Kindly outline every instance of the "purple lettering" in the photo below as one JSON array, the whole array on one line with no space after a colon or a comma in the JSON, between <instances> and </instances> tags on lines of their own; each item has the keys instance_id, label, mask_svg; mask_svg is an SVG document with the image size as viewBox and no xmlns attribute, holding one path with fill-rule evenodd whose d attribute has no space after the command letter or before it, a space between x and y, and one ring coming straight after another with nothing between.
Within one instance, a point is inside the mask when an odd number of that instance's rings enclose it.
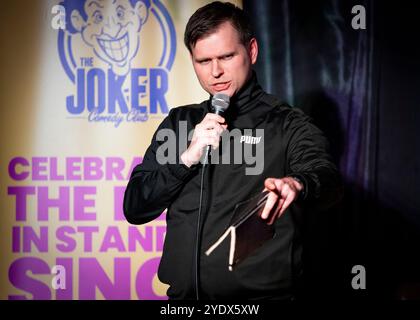
<instances>
[{"instance_id":1,"label":"purple lettering","mask_svg":"<svg viewBox=\"0 0 420 320\"><path fill-rule=\"evenodd\" d=\"M43 181L48 180L48 176L45 172L47 171L47 167L46 163L48 163L48 158L44 157L33 157L32 160L32 180L37 181Z\"/></svg>"},{"instance_id":2,"label":"purple lettering","mask_svg":"<svg viewBox=\"0 0 420 320\"><path fill-rule=\"evenodd\" d=\"M123 213L123 200L124 194L126 187L124 186L115 186L114 189L114 221L124 221L125 217Z\"/></svg>"},{"instance_id":3,"label":"purple lettering","mask_svg":"<svg viewBox=\"0 0 420 320\"><path fill-rule=\"evenodd\" d=\"M76 246L76 241L70 235L76 234L75 233L75 231L73 227L69 226L61 226L63 227L59 227L56 231L56 235L57 241L61 241L64 243L58 243L56 246L57 250L61 251L62 252L71 252L75 250Z\"/></svg>"},{"instance_id":4,"label":"purple lettering","mask_svg":"<svg viewBox=\"0 0 420 320\"><path fill-rule=\"evenodd\" d=\"M96 220L96 212L86 212L85 209L87 207L95 208L95 199L88 199L84 196L89 195L96 195L96 187L86 187L83 186L79 187L74 187L74 221L85 221L89 220L92 221Z\"/></svg>"},{"instance_id":5,"label":"purple lettering","mask_svg":"<svg viewBox=\"0 0 420 320\"><path fill-rule=\"evenodd\" d=\"M9 295L9 300L24 300L32 298L32 299L49 300L51 299L51 295L49 287L39 280L29 277L28 274L41 275L50 274L50 269L47 263L38 258L26 257L24 258L20 258L14 261L9 268L9 280L15 288L26 292L32 295L32 297L25 295Z\"/></svg>"},{"instance_id":6,"label":"purple lettering","mask_svg":"<svg viewBox=\"0 0 420 320\"><path fill-rule=\"evenodd\" d=\"M25 158L21 157L14 157L9 163L8 169L9 175L12 179L18 181L25 180L29 175L29 171L27 171L23 170L22 172L18 173L16 169L17 166L20 165L24 167L28 167L29 163Z\"/></svg>"},{"instance_id":7,"label":"purple lettering","mask_svg":"<svg viewBox=\"0 0 420 320\"><path fill-rule=\"evenodd\" d=\"M162 252L163 248L164 241L166 233L166 226L156 226L156 251L158 252Z\"/></svg>"},{"instance_id":8,"label":"purple lettering","mask_svg":"<svg viewBox=\"0 0 420 320\"><path fill-rule=\"evenodd\" d=\"M27 204L27 196L30 195L34 195L35 193L35 187L15 186L17 187L8 187L8 195L15 195L16 197L16 221L26 221L27 217L27 210L26 212Z\"/></svg>"},{"instance_id":9,"label":"purple lettering","mask_svg":"<svg viewBox=\"0 0 420 320\"><path fill-rule=\"evenodd\" d=\"M125 163L124 159L115 157L108 157L110 158L106 158L106 180L113 180L113 176L117 180L124 180L122 172L124 168L125 164Z\"/></svg>"},{"instance_id":10,"label":"purple lettering","mask_svg":"<svg viewBox=\"0 0 420 320\"><path fill-rule=\"evenodd\" d=\"M160 296L155 293L153 289L153 280L156 275L158 266L160 261L160 257L156 257L158 258L153 258L147 261L142 265L137 274L136 281L136 290L139 300L167 300L167 296Z\"/></svg>"},{"instance_id":11,"label":"purple lettering","mask_svg":"<svg viewBox=\"0 0 420 320\"><path fill-rule=\"evenodd\" d=\"M134 168L139 164L142 163L143 158L141 157L134 157L127 175L126 180L128 181Z\"/></svg>"},{"instance_id":12,"label":"purple lettering","mask_svg":"<svg viewBox=\"0 0 420 320\"><path fill-rule=\"evenodd\" d=\"M58 208L59 216L59 221L69 221L69 187L59 187L59 195L57 199L50 199L48 196L48 187L38 187L38 221L48 221L49 208L54 207Z\"/></svg>"},{"instance_id":13,"label":"purple lettering","mask_svg":"<svg viewBox=\"0 0 420 320\"><path fill-rule=\"evenodd\" d=\"M84 235L84 241L83 239L84 247L84 252L92 252L92 234L99 231L99 228L97 227L83 226L79 226L78 228L77 226L77 231L83 233Z\"/></svg>"},{"instance_id":14,"label":"purple lettering","mask_svg":"<svg viewBox=\"0 0 420 320\"><path fill-rule=\"evenodd\" d=\"M125 250L124 244L120 233L118 227L113 226L109 226L111 227L108 227L105 233L102 244L100 250L100 252L105 252L109 250L114 248L118 250L120 252L124 252Z\"/></svg>"},{"instance_id":15,"label":"purple lettering","mask_svg":"<svg viewBox=\"0 0 420 320\"><path fill-rule=\"evenodd\" d=\"M96 288L98 288L102 293L105 299L130 299L130 258L114 258L114 280L112 282L104 270L95 258L81 258L79 265L79 299L84 300L91 300L96 299Z\"/></svg>"},{"instance_id":16,"label":"purple lettering","mask_svg":"<svg viewBox=\"0 0 420 320\"><path fill-rule=\"evenodd\" d=\"M39 227L39 237L33 227L29 226L23 226L22 234L23 252L31 252L32 250L32 244L35 244L34 245L39 252L48 252L48 227L44 226Z\"/></svg>"},{"instance_id":17,"label":"purple lettering","mask_svg":"<svg viewBox=\"0 0 420 320\"><path fill-rule=\"evenodd\" d=\"M20 252L21 248L20 237L20 228L19 226L15 226L13 227L12 228L12 252L15 253Z\"/></svg>"},{"instance_id":18,"label":"purple lettering","mask_svg":"<svg viewBox=\"0 0 420 320\"><path fill-rule=\"evenodd\" d=\"M153 228L150 226L146 226L144 227L144 231L145 235L144 236L138 228L139 227L130 226L128 229L128 248L129 252L135 252L137 248L136 249L136 244L139 243L143 250L147 252L151 252L153 249Z\"/></svg>"},{"instance_id":19,"label":"purple lettering","mask_svg":"<svg viewBox=\"0 0 420 320\"><path fill-rule=\"evenodd\" d=\"M64 180L64 175L58 173L58 170L57 159L58 158L54 157L50 159L50 179L53 180L60 181Z\"/></svg>"},{"instance_id":20,"label":"purple lettering","mask_svg":"<svg viewBox=\"0 0 420 320\"><path fill-rule=\"evenodd\" d=\"M84 159L84 179L87 180L99 180L103 178L103 173L102 169L103 163L102 159L97 157L88 157Z\"/></svg>"},{"instance_id":21,"label":"purple lettering","mask_svg":"<svg viewBox=\"0 0 420 320\"><path fill-rule=\"evenodd\" d=\"M166 221L166 210L167 212L166 208L156 220L159 220Z\"/></svg>"},{"instance_id":22,"label":"purple lettering","mask_svg":"<svg viewBox=\"0 0 420 320\"><path fill-rule=\"evenodd\" d=\"M55 291L56 293L56 299L59 300L71 300L73 295L72 274L73 270L72 265L73 267L72 258L58 258L56 259L56 263L57 265L61 265L65 268L66 274L66 285L64 289L60 289Z\"/></svg>"},{"instance_id":23,"label":"purple lettering","mask_svg":"<svg viewBox=\"0 0 420 320\"><path fill-rule=\"evenodd\" d=\"M80 170L81 170L80 166L81 158L79 157L70 157L66 158L66 168L67 180L81 180Z\"/></svg>"}]
</instances>

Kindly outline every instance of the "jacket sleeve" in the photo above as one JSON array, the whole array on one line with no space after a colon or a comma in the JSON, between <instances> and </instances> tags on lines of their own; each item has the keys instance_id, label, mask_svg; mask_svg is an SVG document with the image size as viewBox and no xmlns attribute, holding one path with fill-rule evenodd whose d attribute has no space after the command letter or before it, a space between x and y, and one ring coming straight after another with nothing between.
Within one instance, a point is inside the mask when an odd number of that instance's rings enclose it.
<instances>
[{"instance_id":1,"label":"jacket sleeve","mask_svg":"<svg viewBox=\"0 0 420 320\"><path fill-rule=\"evenodd\" d=\"M152 141L145 154L142 163L138 165L134 168L124 194L123 209L127 221L133 224L141 224L146 223L158 217L171 203L173 199L181 189L187 180L193 175L196 170L194 166L190 168L179 161L179 155L176 151L176 163L163 163L157 159L158 148L169 141L160 141L158 133L163 129L176 131L176 126L171 119L173 115L172 109L168 116L161 124L153 136ZM176 137L176 142L172 141L168 143L172 144L179 145Z\"/></svg>"},{"instance_id":2,"label":"jacket sleeve","mask_svg":"<svg viewBox=\"0 0 420 320\"><path fill-rule=\"evenodd\" d=\"M285 124L288 137L288 141L286 152L289 171L287 175L296 177L303 181L304 189L299 201L303 201L306 204L322 210L326 209L342 199L343 189L341 178L339 173L329 153L329 145L328 141L320 130L311 122L311 118L307 116L300 110L294 108L288 115Z\"/></svg>"}]
</instances>

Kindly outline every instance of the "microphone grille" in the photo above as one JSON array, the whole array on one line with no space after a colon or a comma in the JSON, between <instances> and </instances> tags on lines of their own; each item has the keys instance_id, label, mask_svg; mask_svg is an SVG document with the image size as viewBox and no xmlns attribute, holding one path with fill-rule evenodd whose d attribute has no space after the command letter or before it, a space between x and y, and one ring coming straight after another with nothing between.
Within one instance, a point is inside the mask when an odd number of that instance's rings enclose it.
<instances>
[{"instance_id":1,"label":"microphone grille","mask_svg":"<svg viewBox=\"0 0 420 320\"><path fill-rule=\"evenodd\" d=\"M221 93L217 93L213 96L212 101L212 106L215 110L217 112L219 111L224 112L229 106L230 97L226 94Z\"/></svg>"}]
</instances>

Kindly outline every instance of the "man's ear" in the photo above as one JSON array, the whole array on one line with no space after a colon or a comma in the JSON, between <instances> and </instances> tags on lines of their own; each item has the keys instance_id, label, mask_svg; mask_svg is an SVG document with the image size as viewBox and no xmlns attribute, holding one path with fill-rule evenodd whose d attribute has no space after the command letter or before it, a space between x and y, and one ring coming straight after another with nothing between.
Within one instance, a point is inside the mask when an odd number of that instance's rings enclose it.
<instances>
[{"instance_id":1,"label":"man's ear","mask_svg":"<svg viewBox=\"0 0 420 320\"><path fill-rule=\"evenodd\" d=\"M249 52L251 60L251 63L254 64L256 63L258 55L258 44L256 38L252 38L250 41L249 46Z\"/></svg>"},{"instance_id":2,"label":"man's ear","mask_svg":"<svg viewBox=\"0 0 420 320\"><path fill-rule=\"evenodd\" d=\"M71 21L73 28L79 32L81 32L82 29L85 23L85 22L80 14L78 10L73 10L71 13Z\"/></svg>"},{"instance_id":3,"label":"man's ear","mask_svg":"<svg viewBox=\"0 0 420 320\"><path fill-rule=\"evenodd\" d=\"M148 11L147 7L143 1L138 1L135 5L135 6L134 10L139 17L140 19L141 25L144 25L148 17Z\"/></svg>"}]
</instances>

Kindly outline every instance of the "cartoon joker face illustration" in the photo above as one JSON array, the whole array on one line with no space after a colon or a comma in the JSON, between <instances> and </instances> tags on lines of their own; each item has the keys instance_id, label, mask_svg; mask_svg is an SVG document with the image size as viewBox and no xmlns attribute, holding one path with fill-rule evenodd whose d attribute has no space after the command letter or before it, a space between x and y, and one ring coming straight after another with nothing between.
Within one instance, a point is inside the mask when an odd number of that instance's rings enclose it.
<instances>
[{"instance_id":1,"label":"cartoon joker face illustration","mask_svg":"<svg viewBox=\"0 0 420 320\"><path fill-rule=\"evenodd\" d=\"M140 39L139 32L147 20L150 6L150 0L67 0L62 3L66 9L67 29L70 33L80 33L84 42L93 49L97 57L109 64L116 75L126 75L130 68L131 61L137 53L140 43Z\"/></svg>"}]
</instances>

